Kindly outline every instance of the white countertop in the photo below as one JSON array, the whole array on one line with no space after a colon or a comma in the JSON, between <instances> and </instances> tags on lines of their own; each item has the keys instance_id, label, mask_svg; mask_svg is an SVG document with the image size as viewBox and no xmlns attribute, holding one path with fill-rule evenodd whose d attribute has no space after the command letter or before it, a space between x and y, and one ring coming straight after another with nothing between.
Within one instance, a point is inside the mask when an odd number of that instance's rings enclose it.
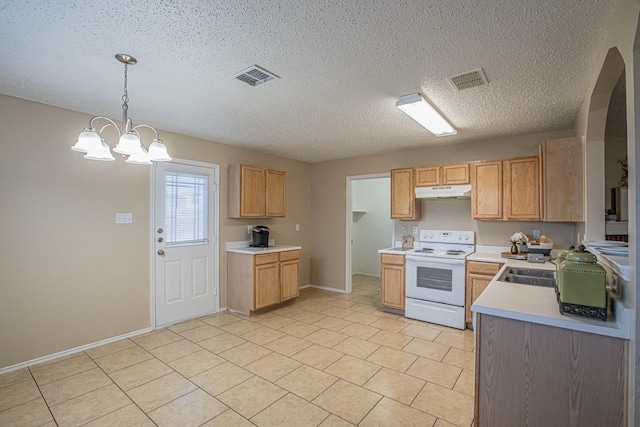
<instances>
[{"instance_id":1,"label":"white countertop","mask_svg":"<svg viewBox=\"0 0 640 427\"><path fill-rule=\"evenodd\" d=\"M274 253L295 250L302 250L301 246L275 245L275 241L270 239L269 243L270 247L249 247L250 241L234 242L226 242L226 251L236 253L251 255L270 253Z\"/></svg>"},{"instance_id":2,"label":"white countertop","mask_svg":"<svg viewBox=\"0 0 640 427\"><path fill-rule=\"evenodd\" d=\"M554 289L548 287L524 285L498 281L497 279L507 267L516 267L555 270L555 264L548 262L541 264L534 264L516 260L506 260L507 262L470 308L476 313L480 313L556 327L626 339L630 338L630 309L623 306L620 301L614 299L614 318L605 322L595 319L573 315L560 315Z\"/></svg>"},{"instance_id":3,"label":"white countertop","mask_svg":"<svg viewBox=\"0 0 640 427\"><path fill-rule=\"evenodd\" d=\"M502 257L500 253L482 252L474 252L466 257L466 261L478 261L485 262L502 263L506 263L509 259Z\"/></svg>"},{"instance_id":4,"label":"white countertop","mask_svg":"<svg viewBox=\"0 0 640 427\"><path fill-rule=\"evenodd\" d=\"M383 249L378 250L378 253L383 254L389 254L404 255L409 251L413 250L413 248L412 248L393 247L395 248L391 248Z\"/></svg>"}]
</instances>

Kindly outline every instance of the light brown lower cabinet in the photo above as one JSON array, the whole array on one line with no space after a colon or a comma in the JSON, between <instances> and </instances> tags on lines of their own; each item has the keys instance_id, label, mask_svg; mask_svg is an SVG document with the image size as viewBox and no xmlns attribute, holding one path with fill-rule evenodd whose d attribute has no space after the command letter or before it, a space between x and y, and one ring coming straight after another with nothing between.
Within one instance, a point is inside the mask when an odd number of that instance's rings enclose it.
<instances>
[{"instance_id":1,"label":"light brown lower cabinet","mask_svg":"<svg viewBox=\"0 0 640 427\"><path fill-rule=\"evenodd\" d=\"M627 363L625 340L599 335L478 313L476 317L476 332L475 427L513 426L580 427L625 426Z\"/></svg>"},{"instance_id":2,"label":"light brown lower cabinet","mask_svg":"<svg viewBox=\"0 0 640 427\"><path fill-rule=\"evenodd\" d=\"M501 263L471 261L467 261L466 266L466 278L465 301L465 323L472 323L473 313L471 310L471 306L489 284L497 272L502 268L503 264Z\"/></svg>"},{"instance_id":3,"label":"light brown lower cabinet","mask_svg":"<svg viewBox=\"0 0 640 427\"><path fill-rule=\"evenodd\" d=\"M381 254L381 304L385 307L401 310L405 309L405 255Z\"/></svg>"},{"instance_id":4,"label":"light brown lower cabinet","mask_svg":"<svg viewBox=\"0 0 640 427\"><path fill-rule=\"evenodd\" d=\"M235 253L231 252L227 253L227 278L228 308L232 311L247 315L251 312L269 307L290 299L295 298L299 295L299 250L253 255Z\"/></svg>"}]
</instances>

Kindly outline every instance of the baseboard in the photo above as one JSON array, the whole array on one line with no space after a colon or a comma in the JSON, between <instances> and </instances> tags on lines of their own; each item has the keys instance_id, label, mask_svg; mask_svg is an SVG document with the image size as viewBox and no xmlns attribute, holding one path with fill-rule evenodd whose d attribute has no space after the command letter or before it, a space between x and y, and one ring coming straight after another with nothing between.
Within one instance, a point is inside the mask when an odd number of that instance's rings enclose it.
<instances>
[{"instance_id":1,"label":"baseboard","mask_svg":"<svg viewBox=\"0 0 640 427\"><path fill-rule=\"evenodd\" d=\"M300 288L298 289L313 288L330 291L338 293L346 293L346 291L342 289L340 289L329 287L322 286L310 284L306 284L308 285L300 286Z\"/></svg>"},{"instance_id":2,"label":"baseboard","mask_svg":"<svg viewBox=\"0 0 640 427\"><path fill-rule=\"evenodd\" d=\"M71 355L93 348L121 340L150 332L155 329L150 327L139 330L93 343L45 356L0 369L0 375L34 365Z\"/></svg>"}]
</instances>

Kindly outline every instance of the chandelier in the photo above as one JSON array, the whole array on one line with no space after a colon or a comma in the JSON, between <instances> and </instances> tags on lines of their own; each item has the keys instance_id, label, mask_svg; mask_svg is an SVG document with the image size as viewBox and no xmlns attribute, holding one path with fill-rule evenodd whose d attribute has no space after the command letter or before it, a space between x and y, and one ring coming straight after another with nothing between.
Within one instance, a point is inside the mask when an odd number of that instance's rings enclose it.
<instances>
[{"instance_id":1,"label":"chandelier","mask_svg":"<svg viewBox=\"0 0 640 427\"><path fill-rule=\"evenodd\" d=\"M110 127L114 127L118 132L119 140L113 151L127 157L126 163L150 165L154 162L171 160L166 147L159 137L156 129L148 125L142 124L134 126L131 119L127 117L128 104L127 79L128 65L135 65L138 60L127 54L116 54L115 58L124 65L124 93L122 97L123 102L122 129L112 120L103 116L96 116L90 119L89 125L79 136L77 141L72 150L86 153L84 157L91 160L104 161L111 161L116 160L103 136L103 132ZM155 138L147 150L141 142L139 130L143 128L151 129L155 134ZM94 126L95 121L103 121L107 122L97 131Z\"/></svg>"}]
</instances>

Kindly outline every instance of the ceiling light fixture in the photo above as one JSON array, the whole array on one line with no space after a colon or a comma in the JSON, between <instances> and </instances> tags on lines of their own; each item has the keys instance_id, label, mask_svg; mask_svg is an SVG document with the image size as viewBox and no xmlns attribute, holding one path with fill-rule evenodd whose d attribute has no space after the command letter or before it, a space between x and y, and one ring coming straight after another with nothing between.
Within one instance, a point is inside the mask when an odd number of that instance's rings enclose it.
<instances>
[{"instance_id":1,"label":"ceiling light fixture","mask_svg":"<svg viewBox=\"0 0 640 427\"><path fill-rule=\"evenodd\" d=\"M123 103L122 129L112 120L103 116L96 116L91 119L89 124L79 136L77 141L72 150L86 153L85 158L100 161L111 161L115 160L108 145L103 136L103 132L110 127L114 127L118 132L119 140L113 151L128 157L126 163L151 165L155 161L171 161L170 157L165 146L160 138L156 129L148 125L142 124L134 126L131 119L127 117L128 104L127 79L128 65L135 65L138 60L127 54L116 54L115 58L124 65L124 93L122 97ZM150 129L156 134L147 151L141 142L139 131L142 127ZM97 132L93 125L95 120L103 120L107 122Z\"/></svg>"},{"instance_id":2,"label":"ceiling light fixture","mask_svg":"<svg viewBox=\"0 0 640 427\"><path fill-rule=\"evenodd\" d=\"M428 130L437 137L442 136L455 135L457 132L440 113L423 98L419 93L401 96L396 103L396 106Z\"/></svg>"}]
</instances>

